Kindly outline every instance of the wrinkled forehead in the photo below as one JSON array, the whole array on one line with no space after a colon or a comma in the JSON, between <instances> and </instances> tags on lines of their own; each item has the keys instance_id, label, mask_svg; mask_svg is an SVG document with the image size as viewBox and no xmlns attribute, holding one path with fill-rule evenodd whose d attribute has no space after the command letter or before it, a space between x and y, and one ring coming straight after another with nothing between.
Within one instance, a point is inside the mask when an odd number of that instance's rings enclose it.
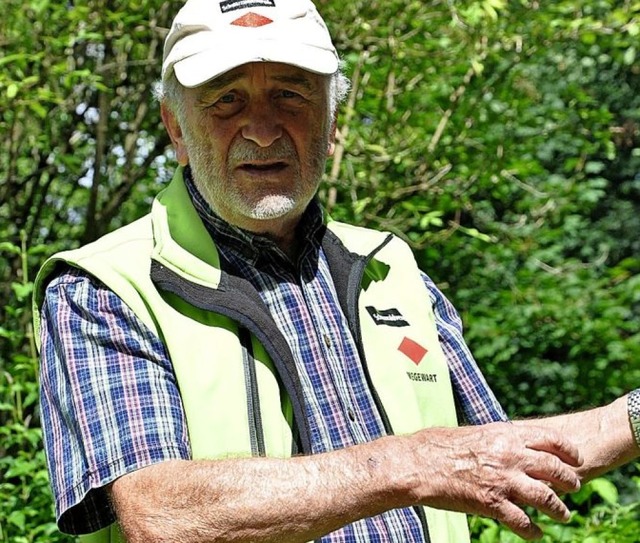
<instances>
[{"instance_id":1,"label":"wrinkled forehead","mask_svg":"<svg viewBox=\"0 0 640 543\"><path fill-rule=\"evenodd\" d=\"M282 63L262 62L252 62L241 65L206 82L196 88L203 90L218 90L237 85L251 86L256 85L287 85L301 88L310 92L315 92L328 88L330 76L314 73L295 66Z\"/></svg>"}]
</instances>

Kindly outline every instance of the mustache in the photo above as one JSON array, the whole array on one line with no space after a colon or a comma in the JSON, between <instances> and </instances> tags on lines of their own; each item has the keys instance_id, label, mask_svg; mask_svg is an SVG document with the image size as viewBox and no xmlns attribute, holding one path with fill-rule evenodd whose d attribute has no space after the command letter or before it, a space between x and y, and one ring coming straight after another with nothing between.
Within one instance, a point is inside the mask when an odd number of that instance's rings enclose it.
<instances>
[{"instance_id":1,"label":"mustache","mask_svg":"<svg viewBox=\"0 0 640 543\"><path fill-rule=\"evenodd\" d=\"M261 147L251 142L244 140L239 140L230 147L228 157L230 163L243 163L257 161L284 161L297 158L296 148L290 138L281 137L268 147Z\"/></svg>"}]
</instances>

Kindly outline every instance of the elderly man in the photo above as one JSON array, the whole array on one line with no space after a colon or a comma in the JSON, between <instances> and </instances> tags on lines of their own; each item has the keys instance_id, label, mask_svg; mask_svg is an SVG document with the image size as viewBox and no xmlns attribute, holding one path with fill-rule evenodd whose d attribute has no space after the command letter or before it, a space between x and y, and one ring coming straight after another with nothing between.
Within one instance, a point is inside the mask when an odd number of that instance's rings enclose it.
<instances>
[{"instance_id":1,"label":"elderly man","mask_svg":"<svg viewBox=\"0 0 640 543\"><path fill-rule=\"evenodd\" d=\"M582 479L612 468L638 455L631 425L638 420L637 392L599 410L536 421L509 423L465 345L455 311L427 276L418 270L409 248L394 236L330 221L314 197L334 141L336 109L348 86L324 23L309 0L189 0L178 14L166 39L161 92L162 117L174 145L179 166L170 185L156 198L149 215L81 249L57 255L46 263L38 278L36 301L41 308L42 372L42 415L48 460L60 528L93 541L309 541L462 543L470 540L464 512L493 516L527 539L541 534L521 508L528 504L561 521L570 514L554 491L576 491ZM458 428L458 414L470 425Z\"/></svg>"}]
</instances>

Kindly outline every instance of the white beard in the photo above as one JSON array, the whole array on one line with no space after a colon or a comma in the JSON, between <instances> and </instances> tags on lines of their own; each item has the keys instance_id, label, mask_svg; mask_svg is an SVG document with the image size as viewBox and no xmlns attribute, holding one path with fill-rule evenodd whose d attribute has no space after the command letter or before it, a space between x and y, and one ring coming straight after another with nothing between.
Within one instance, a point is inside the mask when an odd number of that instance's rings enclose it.
<instances>
[{"instance_id":1,"label":"white beard","mask_svg":"<svg viewBox=\"0 0 640 543\"><path fill-rule=\"evenodd\" d=\"M242 216L257 220L277 219L285 216L295 210L302 203L305 207L314 194L324 169L327 144L319 143L317 153L311 154L310 163L304 169L308 172L312 172L314 180L302 180L301 165L293 143L288 137L283 137L268 148L260 148L249 142L242 140L232 145L226 161L214 160L210 147L207 141L184 130L184 139L189 151L189 160L196 188L214 211L221 216L218 203L223 202ZM295 174L299 180L294 187L287 190L269 192L261 191L258 185L252 193L243 192L232 181L232 172L228 171L228 164L256 161L261 160L282 160L299 169Z\"/></svg>"},{"instance_id":2,"label":"white beard","mask_svg":"<svg viewBox=\"0 0 640 543\"><path fill-rule=\"evenodd\" d=\"M295 200L287 195L277 194L262 197L259 201L255 203L251 212L251 218L261 220L272 219L284 216L295 208Z\"/></svg>"}]
</instances>

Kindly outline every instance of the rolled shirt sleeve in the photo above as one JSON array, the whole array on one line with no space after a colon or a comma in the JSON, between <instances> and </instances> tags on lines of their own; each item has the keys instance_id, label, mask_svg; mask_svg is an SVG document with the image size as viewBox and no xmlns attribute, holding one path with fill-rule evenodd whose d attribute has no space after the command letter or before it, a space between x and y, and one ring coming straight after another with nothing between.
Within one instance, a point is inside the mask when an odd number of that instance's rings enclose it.
<instances>
[{"instance_id":1,"label":"rolled shirt sleeve","mask_svg":"<svg viewBox=\"0 0 640 543\"><path fill-rule=\"evenodd\" d=\"M104 487L124 474L164 460L191 458L184 413L174 373L163 343L140 321L120 298L99 282L77 270L69 270L55 278L48 286L42 310L40 386L42 427L48 466L55 502L58 525L61 531L73 534L91 533L114 522L115 517Z\"/></svg>"}]
</instances>

